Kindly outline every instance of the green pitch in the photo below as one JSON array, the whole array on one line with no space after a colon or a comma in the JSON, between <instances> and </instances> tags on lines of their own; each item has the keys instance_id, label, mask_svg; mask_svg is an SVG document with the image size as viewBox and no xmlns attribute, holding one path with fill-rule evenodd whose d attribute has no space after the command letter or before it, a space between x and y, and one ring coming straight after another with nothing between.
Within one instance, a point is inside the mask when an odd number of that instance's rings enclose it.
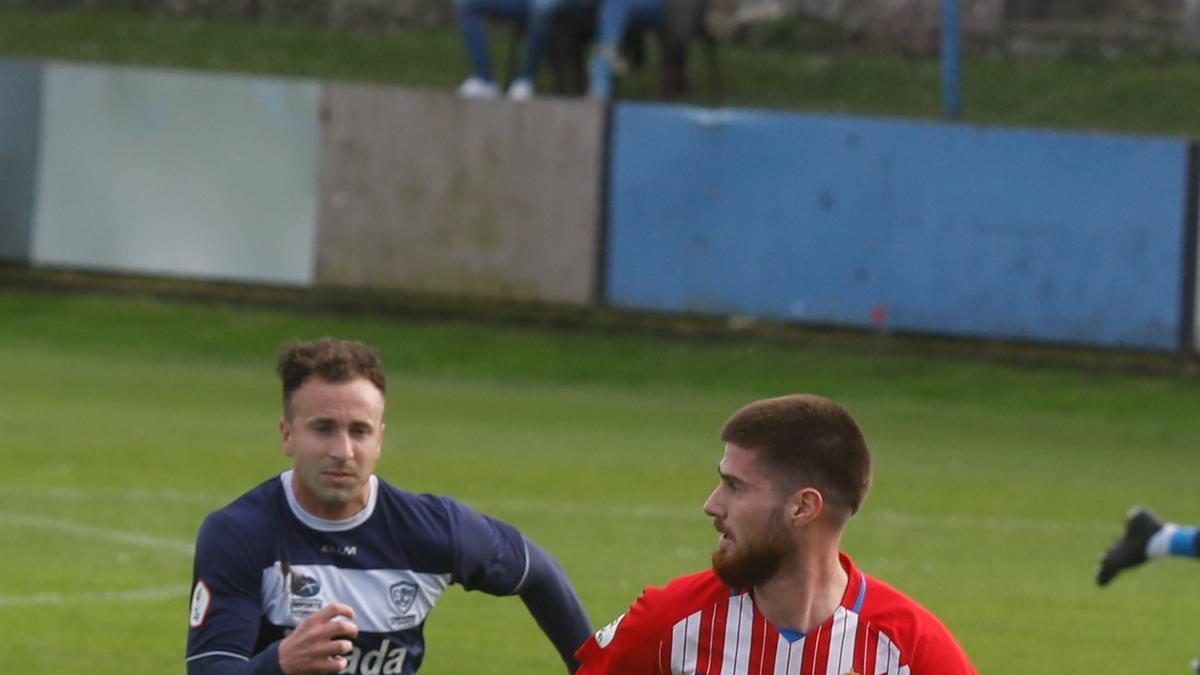
<instances>
[{"instance_id":1,"label":"green pitch","mask_svg":"<svg viewBox=\"0 0 1200 675\"><path fill-rule=\"evenodd\" d=\"M720 452L717 429L732 409L753 398L795 391L824 393L846 404L861 422L877 459L875 490L848 533L846 547L863 569L895 584L940 614L984 673L1183 673L1200 650L1200 566L1172 559L1126 575L1101 592L1091 581L1096 561L1130 504L1147 503L1178 521L1200 521L1195 485L1200 472L1200 394L1194 382L1060 368L1026 369L961 360L816 346L787 348L749 341L715 344L605 333L575 333L452 322L408 322L200 306L103 297L0 292L0 648L6 673L182 673L193 535L203 515L287 466L275 430L280 410L272 363L280 341L331 334L359 338L379 348L389 369L388 428L380 475L411 490L448 493L518 526L556 555L576 585L597 627L624 609L641 588L705 566L716 535L699 507L713 485ZM431 617L426 675L560 673L554 655L519 602L450 589Z\"/></svg>"}]
</instances>

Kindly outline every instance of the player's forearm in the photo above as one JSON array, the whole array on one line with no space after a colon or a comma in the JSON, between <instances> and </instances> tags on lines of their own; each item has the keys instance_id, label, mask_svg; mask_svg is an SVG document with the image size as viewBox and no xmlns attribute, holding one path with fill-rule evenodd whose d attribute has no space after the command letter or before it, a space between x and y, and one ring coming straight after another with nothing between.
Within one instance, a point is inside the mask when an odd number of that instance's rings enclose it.
<instances>
[{"instance_id":1,"label":"player's forearm","mask_svg":"<svg viewBox=\"0 0 1200 675\"><path fill-rule=\"evenodd\" d=\"M247 660L220 654L213 654L192 659L187 662L187 675L285 675L279 666L278 641L269 646L251 659Z\"/></svg>"},{"instance_id":2,"label":"player's forearm","mask_svg":"<svg viewBox=\"0 0 1200 675\"><path fill-rule=\"evenodd\" d=\"M520 591L520 596L539 625L558 651L569 671L573 673L579 666L573 654L591 634L590 623L581 601L563 571L552 557L533 542L526 539L529 561L529 573Z\"/></svg>"}]
</instances>

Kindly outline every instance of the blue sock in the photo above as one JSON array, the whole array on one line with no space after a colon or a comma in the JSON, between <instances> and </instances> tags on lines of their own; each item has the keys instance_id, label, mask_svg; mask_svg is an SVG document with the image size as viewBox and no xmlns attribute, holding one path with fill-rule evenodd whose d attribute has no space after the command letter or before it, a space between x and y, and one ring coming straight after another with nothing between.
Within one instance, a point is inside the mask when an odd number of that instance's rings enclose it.
<instances>
[{"instance_id":1,"label":"blue sock","mask_svg":"<svg viewBox=\"0 0 1200 675\"><path fill-rule=\"evenodd\" d=\"M1172 532L1169 543L1169 554L1176 556L1200 557L1197 551L1196 543L1198 528L1187 526L1177 526L1174 532Z\"/></svg>"}]
</instances>

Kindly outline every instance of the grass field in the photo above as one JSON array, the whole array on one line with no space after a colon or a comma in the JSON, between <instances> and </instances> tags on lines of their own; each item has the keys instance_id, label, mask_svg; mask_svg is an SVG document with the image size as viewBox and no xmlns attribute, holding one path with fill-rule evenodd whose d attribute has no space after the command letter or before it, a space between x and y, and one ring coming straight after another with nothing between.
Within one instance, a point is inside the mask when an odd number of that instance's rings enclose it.
<instances>
[{"instance_id":1,"label":"grass field","mask_svg":"<svg viewBox=\"0 0 1200 675\"><path fill-rule=\"evenodd\" d=\"M719 425L734 408L754 398L800 390L824 393L844 402L859 417L877 458L876 486L865 508L850 527L845 545L863 569L891 581L943 616L984 673L1182 673L1200 650L1200 568L1185 560L1156 563L1100 591L1091 583L1095 563L1129 505L1143 501L1180 520L1200 520L1194 494L1200 467L1200 392L1192 381L1060 368L1033 369L870 350L726 340L719 344L605 332L569 332L470 322L400 320L161 302L134 298L5 291L0 293L0 430L0 649L5 673L181 673L192 540L201 517L287 465L276 440L279 391L271 369L278 344L287 339L335 334L364 340L380 348L389 371L389 430L379 474L408 489L448 493L518 526L560 558L598 626L622 610L644 586L704 567L716 536L699 506L715 482ZM430 620L426 675L555 673L557 660L518 601L449 590Z\"/></svg>"}]
</instances>

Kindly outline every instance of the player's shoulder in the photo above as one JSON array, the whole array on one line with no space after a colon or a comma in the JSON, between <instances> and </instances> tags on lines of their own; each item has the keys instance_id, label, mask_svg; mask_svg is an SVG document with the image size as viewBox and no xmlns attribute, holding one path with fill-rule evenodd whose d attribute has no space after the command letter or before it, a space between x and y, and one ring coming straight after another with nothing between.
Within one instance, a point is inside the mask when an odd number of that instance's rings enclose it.
<instances>
[{"instance_id":1,"label":"player's shoulder","mask_svg":"<svg viewBox=\"0 0 1200 675\"><path fill-rule=\"evenodd\" d=\"M276 538L282 519L290 518L279 477L274 477L249 490L227 505L208 514L200 524L196 542L196 558L199 563L206 564L212 561L233 559L258 561L263 555L269 555L270 545Z\"/></svg>"},{"instance_id":2,"label":"player's shoulder","mask_svg":"<svg viewBox=\"0 0 1200 675\"><path fill-rule=\"evenodd\" d=\"M428 493L415 493L391 484L381 478L377 478L378 484L378 506L386 510L402 514L405 519L419 523L443 523L450 519L455 511L466 507L455 499L443 495Z\"/></svg>"},{"instance_id":3,"label":"player's shoulder","mask_svg":"<svg viewBox=\"0 0 1200 675\"><path fill-rule=\"evenodd\" d=\"M672 599L681 598L692 598L712 596L728 596L732 590L710 569L674 578L660 589L656 589L661 593L664 598Z\"/></svg>"},{"instance_id":4,"label":"player's shoulder","mask_svg":"<svg viewBox=\"0 0 1200 675\"><path fill-rule=\"evenodd\" d=\"M463 523L473 518L478 518L478 514L465 504L449 496L429 493L415 493L392 485L380 479L377 509L382 511L387 522L402 523L406 538L430 542L437 541L447 541L461 531Z\"/></svg>"},{"instance_id":5,"label":"player's shoulder","mask_svg":"<svg viewBox=\"0 0 1200 675\"><path fill-rule=\"evenodd\" d=\"M861 613L863 617L883 629L894 637L909 642L955 643L952 634L939 617L915 599L888 583L875 577L864 576L867 586L865 601Z\"/></svg>"},{"instance_id":6,"label":"player's shoulder","mask_svg":"<svg viewBox=\"0 0 1200 675\"><path fill-rule=\"evenodd\" d=\"M264 481L221 508L208 514L202 527L216 527L230 533L247 532L255 532L264 527L270 527L272 522L278 519L280 510L287 504L280 477L276 476Z\"/></svg>"},{"instance_id":7,"label":"player's shoulder","mask_svg":"<svg viewBox=\"0 0 1200 675\"><path fill-rule=\"evenodd\" d=\"M709 604L727 599L732 590L720 580L711 569L674 578L662 586L651 586L645 588L635 604L638 612L653 616L661 620L671 620L675 618L684 617Z\"/></svg>"},{"instance_id":8,"label":"player's shoulder","mask_svg":"<svg viewBox=\"0 0 1200 675\"><path fill-rule=\"evenodd\" d=\"M863 578L866 586L863 614L884 617L891 616L921 620L929 618L937 619L932 613L916 600L889 583L877 577L863 574Z\"/></svg>"},{"instance_id":9,"label":"player's shoulder","mask_svg":"<svg viewBox=\"0 0 1200 675\"><path fill-rule=\"evenodd\" d=\"M908 654L914 665L912 672L975 673L965 653L950 630L937 615L916 600L884 581L873 577L865 577L867 585L866 601L862 610L860 620L866 620L889 637L902 653Z\"/></svg>"}]
</instances>

